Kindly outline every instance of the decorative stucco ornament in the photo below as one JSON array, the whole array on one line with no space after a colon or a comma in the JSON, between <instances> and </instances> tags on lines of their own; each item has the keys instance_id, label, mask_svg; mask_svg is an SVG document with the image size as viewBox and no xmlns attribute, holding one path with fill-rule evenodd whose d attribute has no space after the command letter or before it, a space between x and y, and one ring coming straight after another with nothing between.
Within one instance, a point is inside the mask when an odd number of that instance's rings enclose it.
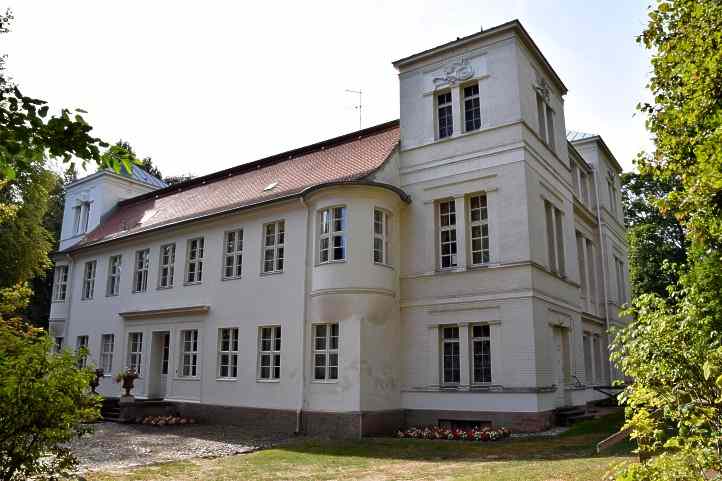
<instances>
[{"instance_id":1,"label":"decorative stucco ornament","mask_svg":"<svg viewBox=\"0 0 722 481\"><path fill-rule=\"evenodd\" d=\"M468 61L462 58L458 61L453 62L444 67L442 77L435 77L433 80L436 86L444 85L448 84L453 85L461 81L470 79L474 74L473 68L469 65Z\"/></svg>"},{"instance_id":2,"label":"decorative stucco ornament","mask_svg":"<svg viewBox=\"0 0 722 481\"><path fill-rule=\"evenodd\" d=\"M545 101L549 101L550 93L550 88L547 82L544 78L537 75L536 84L534 87L537 91L544 99Z\"/></svg>"}]
</instances>

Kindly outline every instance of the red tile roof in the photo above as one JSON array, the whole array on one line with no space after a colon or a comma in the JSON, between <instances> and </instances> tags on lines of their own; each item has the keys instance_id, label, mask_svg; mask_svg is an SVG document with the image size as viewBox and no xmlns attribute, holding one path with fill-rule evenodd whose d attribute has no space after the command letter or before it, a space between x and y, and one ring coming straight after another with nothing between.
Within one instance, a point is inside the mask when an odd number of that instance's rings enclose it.
<instances>
[{"instance_id":1,"label":"red tile roof","mask_svg":"<svg viewBox=\"0 0 722 481\"><path fill-rule=\"evenodd\" d=\"M235 167L119 202L98 227L86 235L82 241L66 250L71 251L84 247L191 220L272 201L299 195L308 189L326 184L355 181L363 179L378 169L395 149L399 141L399 124L397 120ZM264 190L273 183L278 183L272 189Z\"/></svg>"}]
</instances>

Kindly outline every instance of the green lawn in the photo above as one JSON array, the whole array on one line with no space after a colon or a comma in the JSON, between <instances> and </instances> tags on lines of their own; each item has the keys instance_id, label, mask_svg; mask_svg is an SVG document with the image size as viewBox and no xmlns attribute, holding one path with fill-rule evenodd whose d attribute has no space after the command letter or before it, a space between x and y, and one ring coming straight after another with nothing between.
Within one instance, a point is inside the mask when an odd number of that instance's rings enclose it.
<instances>
[{"instance_id":1,"label":"green lawn","mask_svg":"<svg viewBox=\"0 0 722 481\"><path fill-rule=\"evenodd\" d=\"M175 480L224 480L228 481L267 480L448 480L600 481L615 465L635 461L628 444L618 447L614 452L600 456L595 454L595 443L612 433L621 423L621 415L615 414L597 420L579 424L563 435L552 439L509 440L492 443L479 443L452 441L437 441L379 438L356 441L334 441L303 439L275 448L249 454L213 459L199 459L153 465L134 469L121 473L98 472L86 474L88 481Z\"/></svg>"}]
</instances>

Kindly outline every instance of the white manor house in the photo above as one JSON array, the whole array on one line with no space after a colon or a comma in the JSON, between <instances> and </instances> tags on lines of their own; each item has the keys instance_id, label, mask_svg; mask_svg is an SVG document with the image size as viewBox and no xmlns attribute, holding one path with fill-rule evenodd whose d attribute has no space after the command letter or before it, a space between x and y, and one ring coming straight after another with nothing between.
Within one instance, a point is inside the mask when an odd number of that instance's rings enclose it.
<instances>
[{"instance_id":1,"label":"white manor house","mask_svg":"<svg viewBox=\"0 0 722 481\"><path fill-rule=\"evenodd\" d=\"M548 428L558 407L580 406L604 396L594 387L607 386L618 374L609 363L607 329L624 323L618 312L628 298L627 249L620 196L620 166L600 136L566 131L564 108L565 85L519 22L513 21L395 61L399 74L400 119L170 186L138 169L126 176L105 169L68 185L60 246L57 253L50 330L59 346L89 348L88 362L106 370L98 391L109 398L121 395L112 375L131 367L140 373L133 393L140 399L164 399L184 414L226 423L261 423L278 430L354 437L391 431L403 425L474 422L531 431Z\"/></svg>"}]
</instances>

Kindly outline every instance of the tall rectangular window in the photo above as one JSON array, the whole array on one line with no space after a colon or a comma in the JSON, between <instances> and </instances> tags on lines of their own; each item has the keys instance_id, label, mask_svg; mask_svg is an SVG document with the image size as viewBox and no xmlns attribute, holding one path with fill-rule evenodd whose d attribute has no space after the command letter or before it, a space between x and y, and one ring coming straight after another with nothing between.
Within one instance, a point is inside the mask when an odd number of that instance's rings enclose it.
<instances>
[{"instance_id":1,"label":"tall rectangular window","mask_svg":"<svg viewBox=\"0 0 722 481\"><path fill-rule=\"evenodd\" d=\"M109 258L108 276L106 292L106 296L118 296L119 294L121 271L122 255L114 255Z\"/></svg>"},{"instance_id":2,"label":"tall rectangular window","mask_svg":"<svg viewBox=\"0 0 722 481\"><path fill-rule=\"evenodd\" d=\"M488 212L487 205L487 198L485 194L481 194L470 197L469 202L469 219L471 246L471 253L472 265L480 265L488 263L490 259L489 240Z\"/></svg>"},{"instance_id":3,"label":"tall rectangular window","mask_svg":"<svg viewBox=\"0 0 722 481\"><path fill-rule=\"evenodd\" d=\"M171 288L174 284L174 271L175 253L176 247L175 243L162 245L160 248L159 265L159 288Z\"/></svg>"},{"instance_id":4,"label":"tall rectangular window","mask_svg":"<svg viewBox=\"0 0 722 481\"><path fill-rule=\"evenodd\" d=\"M588 207L590 203L589 198L589 190L588 175L580 170L579 178L580 190L580 196L582 203Z\"/></svg>"},{"instance_id":5,"label":"tall rectangular window","mask_svg":"<svg viewBox=\"0 0 722 481\"><path fill-rule=\"evenodd\" d=\"M54 338L54 352L57 353L61 352L63 345L64 338L60 336Z\"/></svg>"},{"instance_id":6,"label":"tall rectangular window","mask_svg":"<svg viewBox=\"0 0 722 481\"><path fill-rule=\"evenodd\" d=\"M610 209L612 213L615 217L619 214L617 209L618 205L617 196L617 192L612 179L607 180L608 188L608 192L610 204Z\"/></svg>"},{"instance_id":7,"label":"tall rectangular window","mask_svg":"<svg viewBox=\"0 0 722 481\"><path fill-rule=\"evenodd\" d=\"M77 336L76 345L76 352L80 353L81 349L86 350L85 354L81 355L83 356L78 359L78 368L82 369L87 366L87 352L89 341L88 335Z\"/></svg>"},{"instance_id":8,"label":"tall rectangular window","mask_svg":"<svg viewBox=\"0 0 722 481\"><path fill-rule=\"evenodd\" d=\"M227 279L240 278L242 274L243 244L243 229L239 229L231 231L225 232L224 237L223 270L223 279Z\"/></svg>"},{"instance_id":9,"label":"tall rectangular window","mask_svg":"<svg viewBox=\"0 0 722 481\"><path fill-rule=\"evenodd\" d=\"M273 273L282 272L284 268L285 232L285 222L281 220L264 225L264 244L263 267L263 273Z\"/></svg>"},{"instance_id":10,"label":"tall rectangular window","mask_svg":"<svg viewBox=\"0 0 722 481\"><path fill-rule=\"evenodd\" d=\"M238 328L221 328L219 331L218 378L237 378L238 368L239 343L238 340Z\"/></svg>"},{"instance_id":11,"label":"tall rectangular window","mask_svg":"<svg viewBox=\"0 0 722 481\"><path fill-rule=\"evenodd\" d=\"M481 126L480 101L479 92L479 87L478 83L466 87L463 89L464 99L464 108L465 130L467 132L479 129Z\"/></svg>"},{"instance_id":12,"label":"tall rectangular window","mask_svg":"<svg viewBox=\"0 0 722 481\"><path fill-rule=\"evenodd\" d=\"M88 228L92 202L81 202L73 209L74 219L74 234L81 234L86 232Z\"/></svg>"},{"instance_id":13,"label":"tall rectangular window","mask_svg":"<svg viewBox=\"0 0 722 481\"><path fill-rule=\"evenodd\" d=\"M438 129L438 138L443 138L450 137L453 132L453 124L452 101L451 92L447 92L436 95L437 105Z\"/></svg>"},{"instance_id":14,"label":"tall rectangular window","mask_svg":"<svg viewBox=\"0 0 722 481\"><path fill-rule=\"evenodd\" d=\"M73 231L75 235L81 233L81 221L82 209L82 205L78 205L73 208Z\"/></svg>"},{"instance_id":15,"label":"tall rectangular window","mask_svg":"<svg viewBox=\"0 0 722 481\"><path fill-rule=\"evenodd\" d=\"M268 327L259 327L259 347L258 370L258 378L264 380L276 380L280 379L281 362L281 326L272 326Z\"/></svg>"},{"instance_id":16,"label":"tall rectangular window","mask_svg":"<svg viewBox=\"0 0 722 481\"><path fill-rule=\"evenodd\" d=\"M564 251L562 215L561 211L548 201L545 200L545 210L547 237L548 254L549 266L551 271L561 276L565 276L565 262Z\"/></svg>"},{"instance_id":17,"label":"tall rectangular window","mask_svg":"<svg viewBox=\"0 0 722 481\"><path fill-rule=\"evenodd\" d=\"M459 327L455 326L444 326L441 328L442 340L442 384L449 385L455 385L460 383L460 348Z\"/></svg>"},{"instance_id":18,"label":"tall rectangular window","mask_svg":"<svg viewBox=\"0 0 722 481\"><path fill-rule=\"evenodd\" d=\"M149 249L145 249L136 251L135 258L135 264L134 277L133 292L139 293L147 291L149 266Z\"/></svg>"},{"instance_id":19,"label":"tall rectangular window","mask_svg":"<svg viewBox=\"0 0 722 481\"><path fill-rule=\"evenodd\" d=\"M374 262L380 264L390 265L390 255L389 250L390 236L389 215L386 211L379 209L374 209L374 226L373 249L373 254Z\"/></svg>"},{"instance_id":20,"label":"tall rectangular window","mask_svg":"<svg viewBox=\"0 0 722 481\"><path fill-rule=\"evenodd\" d=\"M104 334L101 338L101 347L99 360L101 365L99 367L103 370L105 374L112 374L112 365L114 349L114 334Z\"/></svg>"},{"instance_id":21,"label":"tall rectangular window","mask_svg":"<svg viewBox=\"0 0 722 481\"><path fill-rule=\"evenodd\" d=\"M345 260L346 254L346 207L340 206L321 210L319 213L320 236L319 241L319 262L324 263Z\"/></svg>"},{"instance_id":22,"label":"tall rectangular window","mask_svg":"<svg viewBox=\"0 0 722 481\"><path fill-rule=\"evenodd\" d=\"M627 302L626 293L625 279L624 272L624 263L618 258L614 256L616 275L617 293L617 297L619 305L621 305Z\"/></svg>"},{"instance_id":23,"label":"tall rectangular window","mask_svg":"<svg viewBox=\"0 0 722 481\"><path fill-rule=\"evenodd\" d=\"M198 330L193 329L191 330L185 330L181 331L181 346L182 350L181 355L181 377L197 377L198 373Z\"/></svg>"},{"instance_id":24,"label":"tall rectangular window","mask_svg":"<svg viewBox=\"0 0 722 481\"><path fill-rule=\"evenodd\" d=\"M591 335L585 332L583 335L583 347L584 353L585 377L587 384L594 384L593 358L592 354Z\"/></svg>"},{"instance_id":25,"label":"tall rectangular window","mask_svg":"<svg viewBox=\"0 0 722 481\"><path fill-rule=\"evenodd\" d=\"M339 335L339 323L330 323L328 324L317 324L313 326L313 339L314 355L313 360L314 380L338 380Z\"/></svg>"},{"instance_id":26,"label":"tall rectangular window","mask_svg":"<svg viewBox=\"0 0 722 481\"><path fill-rule=\"evenodd\" d=\"M439 216L440 254L440 267L443 269L457 266L457 252L456 229L455 199L438 202Z\"/></svg>"},{"instance_id":27,"label":"tall rectangular window","mask_svg":"<svg viewBox=\"0 0 722 481\"><path fill-rule=\"evenodd\" d=\"M66 300L67 291L68 275L68 265L61 265L55 267L54 275L53 292L52 297L54 302L62 302Z\"/></svg>"},{"instance_id":28,"label":"tall rectangular window","mask_svg":"<svg viewBox=\"0 0 722 481\"><path fill-rule=\"evenodd\" d=\"M141 332L130 332L128 339L128 357L127 362L128 368L134 370L140 377L142 364L143 333Z\"/></svg>"},{"instance_id":29,"label":"tall rectangular window","mask_svg":"<svg viewBox=\"0 0 722 481\"><path fill-rule=\"evenodd\" d=\"M82 291L81 294L81 299L85 300L89 300L93 298L94 294L95 275L96 273L97 262L96 260L85 262Z\"/></svg>"},{"instance_id":30,"label":"tall rectangular window","mask_svg":"<svg viewBox=\"0 0 722 481\"><path fill-rule=\"evenodd\" d=\"M537 103L537 107L539 135L541 138L549 147L553 152L555 149L555 139L554 116L554 111L547 103L542 95L538 91L536 95Z\"/></svg>"},{"instance_id":31,"label":"tall rectangular window","mask_svg":"<svg viewBox=\"0 0 722 481\"><path fill-rule=\"evenodd\" d=\"M189 284L201 283L203 278L204 250L204 240L203 236L198 238L190 239L188 243L186 261L186 283Z\"/></svg>"},{"instance_id":32,"label":"tall rectangular window","mask_svg":"<svg viewBox=\"0 0 722 481\"><path fill-rule=\"evenodd\" d=\"M587 271L585 255L585 249L586 243L584 238L581 233L577 232L576 235L577 248L578 262L578 268L580 277L580 281L581 295L582 299L586 299L588 297L587 276Z\"/></svg>"},{"instance_id":33,"label":"tall rectangular window","mask_svg":"<svg viewBox=\"0 0 722 481\"><path fill-rule=\"evenodd\" d=\"M475 325L471 327L471 345L473 368L473 372L472 383L491 383L492 379L491 374L491 350L490 325Z\"/></svg>"},{"instance_id":34,"label":"tall rectangular window","mask_svg":"<svg viewBox=\"0 0 722 481\"><path fill-rule=\"evenodd\" d=\"M594 363L595 381L598 383L602 382L603 380L602 368L603 352L600 335L594 333L593 338L593 343L592 343L594 355Z\"/></svg>"},{"instance_id":35,"label":"tall rectangular window","mask_svg":"<svg viewBox=\"0 0 722 481\"><path fill-rule=\"evenodd\" d=\"M596 261L594 253L594 245L590 239L586 239L587 261L586 265L588 270L589 283L588 284L588 294L590 309L592 313L597 313L597 297L596 286L597 282L595 265Z\"/></svg>"}]
</instances>

